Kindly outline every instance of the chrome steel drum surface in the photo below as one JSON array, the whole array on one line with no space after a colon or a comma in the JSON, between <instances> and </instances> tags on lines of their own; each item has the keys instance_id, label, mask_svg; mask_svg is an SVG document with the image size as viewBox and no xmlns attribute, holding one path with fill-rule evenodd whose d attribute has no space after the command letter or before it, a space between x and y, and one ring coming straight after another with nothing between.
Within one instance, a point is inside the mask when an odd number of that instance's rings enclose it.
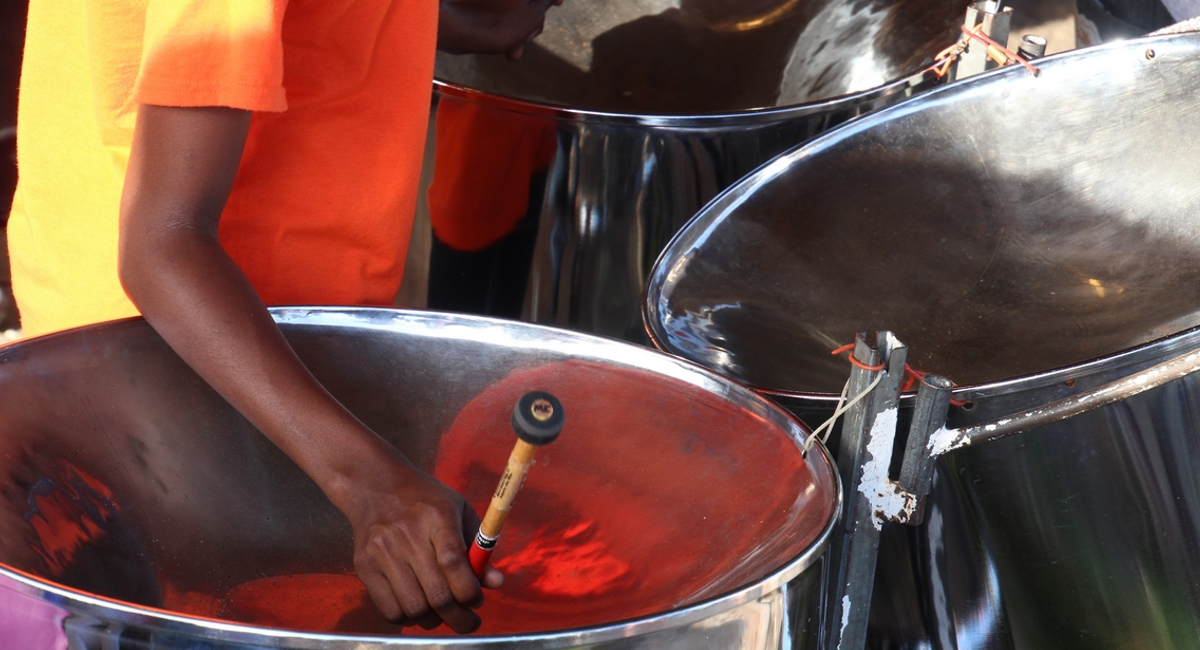
<instances>
[{"instance_id":1,"label":"chrome steel drum surface","mask_svg":"<svg viewBox=\"0 0 1200 650\"><path fill-rule=\"evenodd\" d=\"M960 0L630 0L607 3L578 0L550 10L544 33L528 47L520 63L497 57L439 55L436 122L426 165L428 211L433 233L426 306L544 322L636 341L645 341L639 315L644 282L653 261L678 228L717 193L770 158L840 122L899 101L915 91L908 79L958 36L966 4Z\"/></svg>"},{"instance_id":2,"label":"chrome steel drum surface","mask_svg":"<svg viewBox=\"0 0 1200 650\"><path fill-rule=\"evenodd\" d=\"M22 648L230 648L523 647L686 648L703 641L743 648L813 647L821 556L841 501L836 475L824 450L803 458L796 443L805 431L780 409L744 388L661 354L620 343L527 325L460 316L366 309L289 309L274 312L297 353L336 397L417 464L459 490L482 513L515 439L508 422L516 399L530 389L552 390L563 402L568 422L560 439L540 453L492 561L508 575L505 587L487 594L482 631L469 637L392 626L378 616L352 570L350 527L309 479L185 366L142 320L119 321L0 347L0 466L4 496L0 517L0 632L45 641Z\"/></svg>"},{"instance_id":3,"label":"chrome steel drum surface","mask_svg":"<svg viewBox=\"0 0 1200 650\"><path fill-rule=\"evenodd\" d=\"M889 329L908 345L911 365L956 380L969 407L952 412L952 425L983 422L1052 401L1200 346L1200 92L1200 36L1146 38L1039 60L1039 78L1018 67L973 78L862 119L776 159L714 201L672 242L653 273L646 305L647 327L661 348L771 391L797 412L818 419L847 376L845 362L828 354L859 331ZM1200 648L1200 472L1200 379L1189 377L1091 414L951 454L943 465L934 505L912 551L878 574L885 583L923 582L924 599L907 629L875 629L877 643L927 643L939 648Z\"/></svg>"},{"instance_id":4,"label":"chrome steel drum surface","mask_svg":"<svg viewBox=\"0 0 1200 650\"><path fill-rule=\"evenodd\" d=\"M1194 156L1200 103L1196 36L1181 36L1081 51L1040 61L1040 78L1018 68L956 84L859 122L773 161L707 207L666 250L651 281L647 323L660 346L762 388L829 393L840 389L845 365L827 353L863 329L891 329L910 346L913 366L948 376L963 385L987 384L1096 358L1200 325L1200 157Z\"/></svg>"},{"instance_id":5,"label":"chrome steel drum surface","mask_svg":"<svg viewBox=\"0 0 1200 650\"><path fill-rule=\"evenodd\" d=\"M967 3L956 0L867 0L859 3L840 0L624 0L609 2L581 0L548 11L544 32L525 49L525 55L518 64L496 56L439 55L438 76L444 81L498 96L572 109L634 115L689 115L742 112L762 108L802 104L876 88L916 72L952 41Z\"/></svg>"}]
</instances>

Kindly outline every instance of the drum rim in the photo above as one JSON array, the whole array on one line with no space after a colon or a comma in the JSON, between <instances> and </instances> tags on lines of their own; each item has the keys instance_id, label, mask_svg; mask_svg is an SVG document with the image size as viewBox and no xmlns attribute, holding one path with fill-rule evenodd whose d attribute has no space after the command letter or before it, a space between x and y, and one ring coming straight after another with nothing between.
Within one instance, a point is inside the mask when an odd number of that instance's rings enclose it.
<instances>
[{"instance_id":1,"label":"drum rim","mask_svg":"<svg viewBox=\"0 0 1200 650\"><path fill-rule=\"evenodd\" d=\"M796 162L860 132L890 122L894 117L919 110L923 106L978 91L982 84L994 84L1005 78L1030 74L1023 67L1014 65L979 74L958 82L940 86L918 96L835 127L778 155L765 163L713 198L674 234L652 267L643 293L642 308L644 331L657 349L696 363L685 351L670 345L663 329L660 298L670 267L688 251L684 241L694 239L694 231L702 224L711 225L734 209L755 187L769 182ZM1043 388L1084 376L1163 357L1171 353L1183 353L1200 345L1200 325L1101 356L1030 374L956 387L955 396L965 401L987 398ZM1037 60L1037 66L1058 66L1075 59L1099 58L1119 52L1148 51L1165 45L1200 52L1200 31L1174 34L1154 35L1057 53ZM762 395L814 404L837 402L837 394L756 385L749 381L737 379ZM903 338L903 331L894 333Z\"/></svg>"},{"instance_id":2,"label":"drum rim","mask_svg":"<svg viewBox=\"0 0 1200 650\"><path fill-rule=\"evenodd\" d=\"M889 98L899 101L917 83L925 79L919 71L916 77L909 75L866 90L800 104L777 107L754 108L731 112L686 114L672 113L624 113L572 108L495 94L436 77L433 83L434 97L444 96L490 108L558 120L586 123L601 123L658 128L709 128L780 122L840 111L850 111L855 106Z\"/></svg>"},{"instance_id":3,"label":"drum rim","mask_svg":"<svg viewBox=\"0 0 1200 650\"><path fill-rule=\"evenodd\" d=\"M272 647L317 648L328 650L352 650L367 642L391 647L440 645L462 649L516 647L531 649L577 647L683 627L738 607L777 590L818 563L830 543L843 506L843 490L836 464L823 444L812 445L831 478L832 497L826 520L805 550L757 581L689 606L607 624L537 633L457 637L403 637L318 633L269 628L178 613L95 595L40 578L0 563L0 589L6 588L4 578L26 588L21 594L69 611L156 632L195 636L231 643L268 644ZM280 325L353 327L397 332L404 323L423 323L427 327L464 324L481 337L499 328L538 340L574 341L613 351L621 367L656 372L661 368L676 368L671 376L702 388L708 382L728 389L716 395L740 405L745 399L762 407L764 414L798 444L809 430L787 411L741 383L722 376L692 362L659 351L616 340L534 324L471 315L377 307L271 307L271 314ZM136 316L15 341L0 348L0 367L11 353L22 359L25 348L82 331L117 327L144 320ZM627 363L627 358L654 360L643 365Z\"/></svg>"}]
</instances>

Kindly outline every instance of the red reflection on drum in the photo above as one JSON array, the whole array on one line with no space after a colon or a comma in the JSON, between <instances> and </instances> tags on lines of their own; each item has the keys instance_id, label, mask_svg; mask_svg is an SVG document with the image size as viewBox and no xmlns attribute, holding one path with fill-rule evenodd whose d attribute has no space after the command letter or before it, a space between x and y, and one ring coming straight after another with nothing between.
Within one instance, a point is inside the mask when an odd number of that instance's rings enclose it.
<instances>
[{"instance_id":1,"label":"red reflection on drum","mask_svg":"<svg viewBox=\"0 0 1200 650\"><path fill-rule=\"evenodd\" d=\"M529 583L531 588L548 595L578 597L597 592L632 586L633 581L630 577L630 564L612 556L605 544L591 538L596 522L582 522L559 534L549 533L544 529L535 534L534 540L524 548L496 563L495 567L507 574L529 574L533 576Z\"/></svg>"},{"instance_id":2,"label":"red reflection on drum","mask_svg":"<svg viewBox=\"0 0 1200 650\"><path fill-rule=\"evenodd\" d=\"M829 518L831 495L810 488L822 486L801 457L794 441L763 417L703 388L648 372L579 361L568 361L514 370L465 406L441 440L434 475L462 492L479 513L485 510L515 437L507 423L514 403L529 389L553 392L563 404L567 420L557 442L540 449L498 543L492 563L506 574L505 586L485 597L480 634L526 633L604 624L663 612L709 598L758 580L806 548Z\"/></svg>"},{"instance_id":3,"label":"red reflection on drum","mask_svg":"<svg viewBox=\"0 0 1200 650\"><path fill-rule=\"evenodd\" d=\"M762 417L704 389L646 372L613 369L600 364L572 361L516 370L468 403L441 438L433 474L462 493L479 513L485 510L515 439L508 422L514 405L527 390L553 391L566 409L566 425L557 442L540 449L499 542L493 562L506 576L503 588L486 592L479 634L520 634L598 625L659 613L714 597L763 578L808 548L830 518L835 497L829 475L816 476L801 456L794 440ZM313 631L434 637L454 635L444 626L431 631L393 626L379 615L356 576L330 572L253 579L219 595L219 618L273 627ZM207 598L167 592L168 606L212 610Z\"/></svg>"},{"instance_id":4,"label":"red reflection on drum","mask_svg":"<svg viewBox=\"0 0 1200 650\"><path fill-rule=\"evenodd\" d=\"M231 590L223 599L221 617L226 619L252 622L256 624L289 629L304 629L316 631L332 631L340 629L393 633L398 629L386 621L372 609L365 587L355 575L325 574L303 574L267 578L246 583Z\"/></svg>"},{"instance_id":5,"label":"red reflection on drum","mask_svg":"<svg viewBox=\"0 0 1200 650\"><path fill-rule=\"evenodd\" d=\"M29 498L30 509L26 513L26 518L36 534L31 546L45 564L50 576L59 577L73 561L80 548L103 537L106 532L105 524L118 510L112 491L99 481L67 461L58 460L60 472L55 481L42 476L30 489Z\"/></svg>"}]
</instances>

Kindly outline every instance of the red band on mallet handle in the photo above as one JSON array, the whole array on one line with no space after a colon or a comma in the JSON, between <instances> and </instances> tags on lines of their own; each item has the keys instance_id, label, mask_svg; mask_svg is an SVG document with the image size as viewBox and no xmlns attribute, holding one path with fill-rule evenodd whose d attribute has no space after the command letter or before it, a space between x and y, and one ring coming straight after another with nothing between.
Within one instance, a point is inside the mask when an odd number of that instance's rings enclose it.
<instances>
[{"instance_id":1,"label":"red band on mallet handle","mask_svg":"<svg viewBox=\"0 0 1200 650\"><path fill-rule=\"evenodd\" d=\"M536 447L547 444L555 440L561 431L564 421L564 411L560 402L551 394L539 391L533 391L523 396L514 407L511 422L518 439L477 534L469 550L470 564L477 578L482 579L497 540L514 501L534 460Z\"/></svg>"}]
</instances>

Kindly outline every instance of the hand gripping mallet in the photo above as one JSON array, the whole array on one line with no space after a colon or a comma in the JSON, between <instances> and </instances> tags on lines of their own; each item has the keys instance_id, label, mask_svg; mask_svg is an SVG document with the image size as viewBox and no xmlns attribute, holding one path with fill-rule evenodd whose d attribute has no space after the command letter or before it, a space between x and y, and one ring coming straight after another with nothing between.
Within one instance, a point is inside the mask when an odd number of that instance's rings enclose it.
<instances>
[{"instance_id":1,"label":"hand gripping mallet","mask_svg":"<svg viewBox=\"0 0 1200 650\"><path fill-rule=\"evenodd\" d=\"M550 393L534 391L523 395L514 408L511 420L512 427L518 439L508 460L506 468L501 478L469 552L469 560L476 577L482 580L497 540L514 501L532 464L537 447L548 444L557 438L564 424L564 411L560 402Z\"/></svg>"}]
</instances>

